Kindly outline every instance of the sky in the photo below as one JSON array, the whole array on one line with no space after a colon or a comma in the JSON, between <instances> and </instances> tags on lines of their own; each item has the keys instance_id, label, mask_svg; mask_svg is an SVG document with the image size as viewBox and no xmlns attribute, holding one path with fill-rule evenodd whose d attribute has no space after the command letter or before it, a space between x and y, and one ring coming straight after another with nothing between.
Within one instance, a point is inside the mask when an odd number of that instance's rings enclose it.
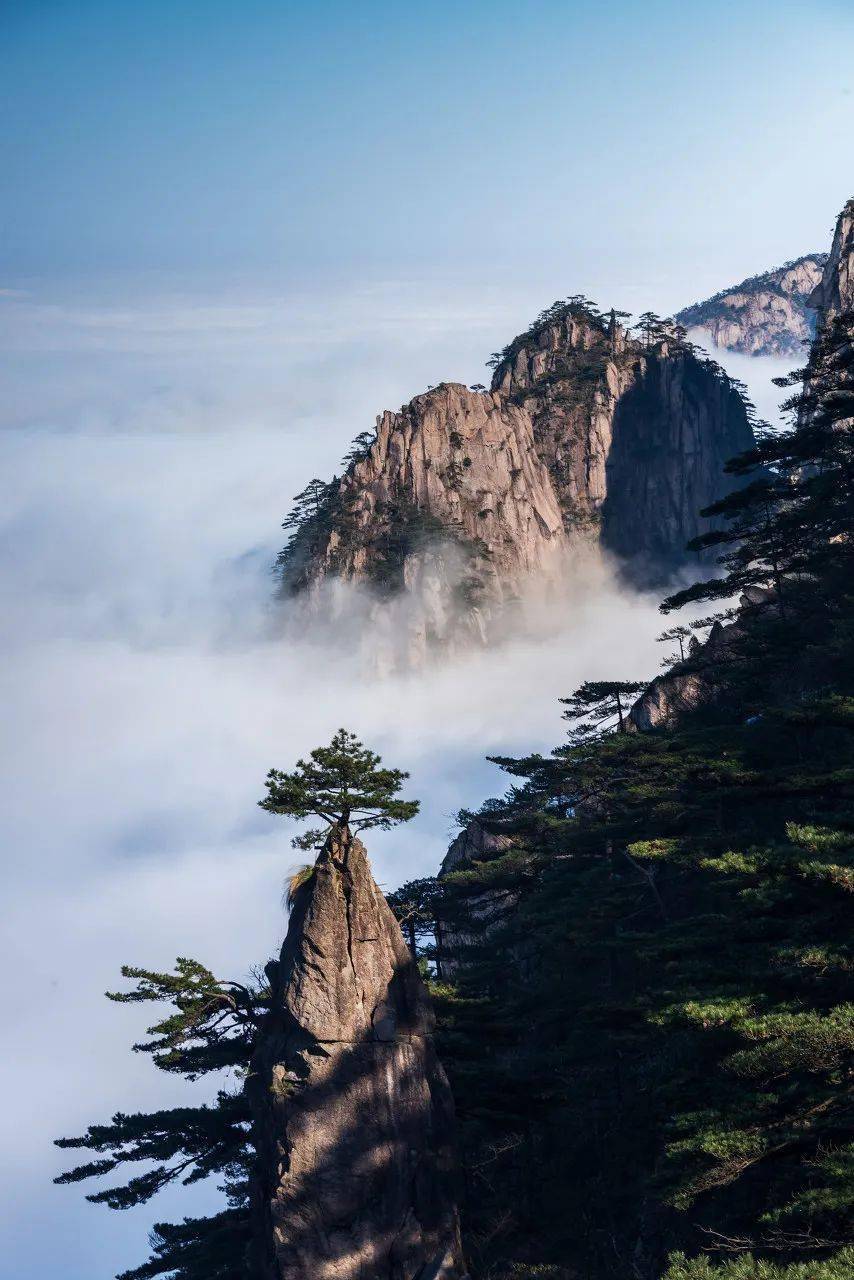
<instances>
[{"instance_id":1,"label":"sky","mask_svg":"<svg viewBox=\"0 0 854 1280\"><path fill-rule=\"evenodd\" d=\"M0 955L7 976L0 1193L3 1280L103 1280L143 1259L150 1222L208 1207L206 1187L121 1215L84 1202L80 1188L50 1185L63 1160L50 1141L114 1113L176 1103L185 1093L127 1050L142 1029L137 1010L104 1002L122 962L162 966L187 953L236 978L277 950L286 924L281 898L294 828L256 808L268 767L285 767L344 723L410 774L423 813L409 826L371 841L375 872L385 888L436 869L454 829L453 814L506 786L485 755L549 749L562 735L557 699L585 678L651 675L659 659L657 600L620 591L605 563L574 564L562 605L531 635L422 673L376 679L340 634L289 639L272 604L270 571L291 497L313 476L332 473L353 436L433 382L484 380L484 360L557 296L583 291L604 305L666 313L779 262L828 245L833 218L851 191L854 128L853 11L847 3L793 3L429 4L106 3L16 0L0 7L0 377L0 667L4 923ZM726 357L770 415L779 362Z\"/></svg>"}]
</instances>

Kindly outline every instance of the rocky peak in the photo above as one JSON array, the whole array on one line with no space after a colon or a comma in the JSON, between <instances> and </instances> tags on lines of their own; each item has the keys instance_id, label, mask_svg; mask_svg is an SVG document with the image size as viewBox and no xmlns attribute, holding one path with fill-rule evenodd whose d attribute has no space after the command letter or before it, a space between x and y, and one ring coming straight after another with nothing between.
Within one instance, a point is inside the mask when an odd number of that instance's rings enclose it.
<instances>
[{"instance_id":1,"label":"rocky peak","mask_svg":"<svg viewBox=\"0 0 854 1280\"><path fill-rule=\"evenodd\" d=\"M486 861L500 856L514 846L512 837L499 833L490 832L477 818L472 818L462 829L451 843L443 860L438 874L439 878L472 865L475 861Z\"/></svg>"},{"instance_id":2,"label":"rocky peak","mask_svg":"<svg viewBox=\"0 0 854 1280\"><path fill-rule=\"evenodd\" d=\"M827 254L809 254L768 272L750 278L678 313L676 319L687 328L701 328L708 334L716 347L756 355L796 355L801 353L805 342L814 337L816 320L813 292L821 279Z\"/></svg>"},{"instance_id":3,"label":"rocky peak","mask_svg":"<svg viewBox=\"0 0 854 1280\"><path fill-rule=\"evenodd\" d=\"M462 638L485 641L505 624L507 609L534 587L539 592L557 589L566 570L567 551L581 543L598 543L619 558L631 580L647 586L663 582L686 561L685 543L710 526L698 513L726 490L724 462L753 443L743 401L720 368L675 338L642 343L631 338L614 318L604 320L588 303L573 300L554 306L496 357L490 391L446 383L377 418L376 437L333 487L323 511L302 530L285 577L286 587L316 602L331 579L369 586L379 612L405 599L406 661L417 660L436 645L447 646Z\"/></svg>"},{"instance_id":4,"label":"rocky peak","mask_svg":"<svg viewBox=\"0 0 854 1280\"><path fill-rule=\"evenodd\" d=\"M453 1102L432 1041L433 1020L427 993L394 918L372 876L363 844L346 830L334 829L296 901L279 963L270 967L274 1006L253 1063L249 1086L253 1102L259 1159L254 1198L255 1230L254 1273L262 1280L460 1280L464 1273L458 1227Z\"/></svg>"}]
</instances>

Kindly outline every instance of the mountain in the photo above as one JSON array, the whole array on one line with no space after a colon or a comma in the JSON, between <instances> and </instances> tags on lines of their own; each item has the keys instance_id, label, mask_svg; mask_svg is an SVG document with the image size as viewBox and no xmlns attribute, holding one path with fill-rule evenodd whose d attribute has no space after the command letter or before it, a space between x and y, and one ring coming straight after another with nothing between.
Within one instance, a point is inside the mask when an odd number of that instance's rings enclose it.
<instances>
[{"instance_id":1,"label":"mountain","mask_svg":"<svg viewBox=\"0 0 854 1280\"><path fill-rule=\"evenodd\" d=\"M677 313L675 320L686 328L705 330L716 347L755 355L800 355L805 342L814 338L816 327L815 311L818 304L811 297L821 280L828 254L819 253L805 255L778 268L745 280Z\"/></svg>"},{"instance_id":2,"label":"mountain","mask_svg":"<svg viewBox=\"0 0 854 1280\"><path fill-rule=\"evenodd\" d=\"M284 594L299 595L319 609L329 607L323 590L333 581L363 584L377 601L408 599L410 650L418 652L465 637L486 640L507 609L531 584L544 591L559 584L569 549L584 544L598 544L618 560L627 579L642 585L664 582L689 559L685 543L712 526L697 513L725 490L724 461L750 446L753 438L744 400L720 367L682 341L677 330L653 318L641 339L632 338L613 314L606 320L584 298L556 303L491 361L494 368L490 389L445 382L378 418L375 437L360 437L344 475L325 486L319 481L286 523L295 530L279 562Z\"/></svg>"}]
</instances>

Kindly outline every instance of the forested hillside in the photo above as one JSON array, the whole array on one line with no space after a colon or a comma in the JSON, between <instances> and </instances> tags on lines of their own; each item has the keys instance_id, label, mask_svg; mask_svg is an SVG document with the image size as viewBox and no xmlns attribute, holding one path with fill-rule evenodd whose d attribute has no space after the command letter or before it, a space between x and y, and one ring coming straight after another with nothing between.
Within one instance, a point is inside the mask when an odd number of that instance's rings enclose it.
<instances>
[{"instance_id":1,"label":"forested hillside","mask_svg":"<svg viewBox=\"0 0 854 1280\"><path fill-rule=\"evenodd\" d=\"M851 938L854 879L854 486L852 314L835 315L816 346L789 407L801 425L764 439L728 467L744 485L713 509L729 524L701 541L719 548L724 573L667 599L668 613L691 601L742 598L742 604L695 625L700 637L714 624L716 643L694 645L678 670L696 674L703 695L668 728L639 733L617 707L623 679L584 687L568 700L569 738L546 757L498 760L512 780L506 796L461 819L501 839L417 890L440 931L426 952L437 961L441 1043L463 1127L467 1182L464 1222L470 1258L477 1275L627 1277L841 1280L854 1274L851 1210L854 1193L852 1066L854 1027Z\"/></svg>"}]
</instances>

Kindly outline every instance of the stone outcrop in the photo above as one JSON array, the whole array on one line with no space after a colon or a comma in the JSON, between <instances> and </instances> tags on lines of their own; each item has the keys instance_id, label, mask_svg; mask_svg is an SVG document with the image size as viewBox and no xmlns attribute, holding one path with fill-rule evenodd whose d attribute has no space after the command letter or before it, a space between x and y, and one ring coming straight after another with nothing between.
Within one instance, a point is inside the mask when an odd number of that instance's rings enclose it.
<instances>
[{"instance_id":1,"label":"stone outcrop","mask_svg":"<svg viewBox=\"0 0 854 1280\"><path fill-rule=\"evenodd\" d=\"M694 643L689 658L676 664L651 681L632 706L626 721L628 732L642 732L675 727L684 716L713 700L716 689L714 675L716 662L721 658L729 638L734 638L742 633L735 625L727 627L716 621L704 643Z\"/></svg>"},{"instance_id":2,"label":"stone outcrop","mask_svg":"<svg viewBox=\"0 0 854 1280\"><path fill-rule=\"evenodd\" d=\"M433 1020L427 993L394 918L371 874L363 845L355 838L334 828L307 884L299 890L279 963L269 966L274 1006L253 1063L249 1087L254 1109L259 1164L253 1198L255 1221L254 1273L265 1280L461 1280L464 1274L456 1206L456 1167L453 1102L432 1041Z\"/></svg>"},{"instance_id":3,"label":"stone outcrop","mask_svg":"<svg viewBox=\"0 0 854 1280\"><path fill-rule=\"evenodd\" d=\"M753 444L743 401L718 366L677 343L663 341L647 347L584 308L567 307L546 316L500 354L489 391L444 383L378 419L375 440L332 488L323 513L306 530L286 573L287 587L318 603L331 580L368 584L386 609L394 595L418 599L417 616L406 617L415 655L463 636L483 641L506 620L507 609L533 587L546 593L560 584L568 551L580 544L596 543L618 558L631 580L640 585L660 585L688 560L684 544L712 525L698 514L731 486L723 472L724 461Z\"/></svg>"},{"instance_id":4,"label":"stone outcrop","mask_svg":"<svg viewBox=\"0 0 854 1280\"><path fill-rule=\"evenodd\" d=\"M840 313L854 310L854 197L846 203L837 220L832 245L821 277L810 296L809 303L822 317L825 322Z\"/></svg>"},{"instance_id":5,"label":"stone outcrop","mask_svg":"<svg viewBox=\"0 0 854 1280\"><path fill-rule=\"evenodd\" d=\"M817 303L814 299L827 258L827 254L810 254L769 272L753 277L710 298L680 311L675 318L687 328L699 328L706 332L716 347L753 355L801 355L804 345L815 335Z\"/></svg>"}]
</instances>

